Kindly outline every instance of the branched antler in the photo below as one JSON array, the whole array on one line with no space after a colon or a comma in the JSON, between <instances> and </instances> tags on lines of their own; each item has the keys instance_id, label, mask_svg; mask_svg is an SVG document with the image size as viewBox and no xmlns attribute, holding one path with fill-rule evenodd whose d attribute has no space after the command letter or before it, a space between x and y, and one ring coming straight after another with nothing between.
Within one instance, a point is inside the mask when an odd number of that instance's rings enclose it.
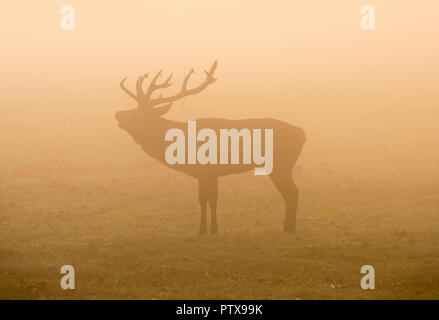
<instances>
[{"instance_id":1,"label":"branched antler","mask_svg":"<svg viewBox=\"0 0 439 320\"><path fill-rule=\"evenodd\" d=\"M163 83L159 84L156 83L162 72L162 70L160 70L151 82L146 94L147 99L151 100L151 96L154 91L158 89L163 89L168 87L172 85L170 82L171 79L173 75L172 73Z\"/></svg>"},{"instance_id":2,"label":"branched antler","mask_svg":"<svg viewBox=\"0 0 439 320\"><path fill-rule=\"evenodd\" d=\"M154 91L158 89L165 89L173 84L169 82L172 79L173 73L165 80L161 83L157 83L158 78L162 75L162 70L160 70L152 80L145 94L142 88L143 80L148 77L148 73L138 78L136 84L136 95L123 86L126 79L125 77L120 83L121 89L131 97L136 100L141 108L149 107L149 108L166 103L172 103L172 102L183 98L187 96L197 94L216 81L216 80L213 76L217 66L217 61L215 61L209 71L205 71L206 77L204 81L197 87L190 89L187 88L188 82L191 76L195 72L192 68L183 81L182 87L179 93L168 97L162 97L161 93L158 98L151 98Z\"/></svg>"}]
</instances>

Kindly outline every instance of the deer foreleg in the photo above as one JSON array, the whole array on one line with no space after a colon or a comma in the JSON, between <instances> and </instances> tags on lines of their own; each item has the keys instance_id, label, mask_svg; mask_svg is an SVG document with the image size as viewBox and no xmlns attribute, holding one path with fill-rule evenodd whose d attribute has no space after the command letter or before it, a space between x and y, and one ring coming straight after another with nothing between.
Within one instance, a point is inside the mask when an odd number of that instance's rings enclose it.
<instances>
[{"instance_id":1,"label":"deer foreleg","mask_svg":"<svg viewBox=\"0 0 439 320\"><path fill-rule=\"evenodd\" d=\"M217 219L217 207L218 187L218 178L217 177L213 178L209 185L209 191L208 200L211 212L211 233L213 234L217 234L218 230Z\"/></svg>"},{"instance_id":2,"label":"deer foreleg","mask_svg":"<svg viewBox=\"0 0 439 320\"><path fill-rule=\"evenodd\" d=\"M198 180L199 184L199 200L201 208L200 234L207 234L207 201L210 207L211 213L211 233L216 234L218 230L217 221L217 216L216 212L217 206L218 179L218 178L216 177L203 177Z\"/></svg>"},{"instance_id":3,"label":"deer foreleg","mask_svg":"<svg viewBox=\"0 0 439 320\"><path fill-rule=\"evenodd\" d=\"M207 207L207 201L208 199L205 186L205 183L202 182L202 180L199 180L199 201L201 209L201 215L200 224L199 235L203 235L207 233L207 219L206 215Z\"/></svg>"}]
</instances>

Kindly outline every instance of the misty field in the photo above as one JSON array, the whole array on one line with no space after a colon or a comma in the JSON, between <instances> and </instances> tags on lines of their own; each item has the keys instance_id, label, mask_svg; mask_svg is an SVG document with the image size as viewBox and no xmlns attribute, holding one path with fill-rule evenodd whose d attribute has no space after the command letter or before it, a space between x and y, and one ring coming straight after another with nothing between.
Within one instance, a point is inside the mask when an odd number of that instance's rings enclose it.
<instances>
[{"instance_id":1,"label":"misty field","mask_svg":"<svg viewBox=\"0 0 439 320\"><path fill-rule=\"evenodd\" d=\"M93 117L58 113L45 122L44 117L36 120L30 115L19 117L20 126L12 125L12 118L2 120L0 171L0 299L439 299L439 133L434 119L426 111L423 115L382 113L378 111L361 114L334 112L317 116L303 112L284 120L305 128L308 138L294 173L300 192L297 236L281 232L284 215L283 201L268 177L255 177L252 172L220 178L218 212L219 232L217 236L198 236L199 210L196 181L149 158L117 125L111 110L99 110ZM364 265L374 265L376 274L376 290L366 292L360 288L360 268ZM60 289L60 267L67 264L74 266L76 273L76 291ZM100 118L100 127L93 125Z\"/></svg>"}]
</instances>

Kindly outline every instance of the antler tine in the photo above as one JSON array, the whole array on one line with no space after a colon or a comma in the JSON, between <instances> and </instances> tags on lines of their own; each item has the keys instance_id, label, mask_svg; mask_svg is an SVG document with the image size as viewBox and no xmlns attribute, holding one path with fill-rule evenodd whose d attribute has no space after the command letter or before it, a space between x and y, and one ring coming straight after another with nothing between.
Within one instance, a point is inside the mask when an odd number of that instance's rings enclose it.
<instances>
[{"instance_id":1,"label":"antler tine","mask_svg":"<svg viewBox=\"0 0 439 320\"><path fill-rule=\"evenodd\" d=\"M151 99L149 94L147 96L150 100L150 104L153 106L156 105L171 102L185 97L186 96L196 94L203 90L209 85L216 81L216 80L213 76L217 66L217 60L215 60L209 71L205 71L206 73L206 78L203 83L202 83L197 87L190 89L186 87L191 76L194 72L194 69L191 69L184 79L181 90L178 94L168 97L162 98L160 97L155 99ZM163 84L167 87L168 85L167 80Z\"/></svg>"},{"instance_id":2,"label":"antler tine","mask_svg":"<svg viewBox=\"0 0 439 320\"><path fill-rule=\"evenodd\" d=\"M156 88L166 88L172 85L173 84L169 82L172 78L173 77L173 73L170 74L170 75L163 83L156 85Z\"/></svg>"},{"instance_id":3,"label":"antler tine","mask_svg":"<svg viewBox=\"0 0 439 320\"><path fill-rule=\"evenodd\" d=\"M157 80L161 75L163 71L163 69L162 69L156 74L157 75L153 78L152 83L155 83Z\"/></svg>"},{"instance_id":4,"label":"antler tine","mask_svg":"<svg viewBox=\"0 0 439 320\"><path fill-rule=\"evenodd\" d=\"M127 79L127 77L126 77L120 82L120 86L122 90L135 100L138 101L138 99L136 95L127 89L124 85L124 83Z\"/></svg>"},{"instance_id":5,"label":"antler tine","mask_svg":"<svg viewBox=\"0 0 439 320\"><path fill-rule=\"evenodd\" d=\"M194 72L194 71L193 67L186 76L183 82L182 87L182 92L183 90L186 91L187 89L187 84L191 76Z\"/></svg>"},{"instance_id":6,"label":"antler tine","mask_svg":"<svg viewBox=\"0 0 439 320\"><path fill-rule=\"evenodd\" d=\"M136 88L137 96L139 100L144 100L145 98L145 94L143 91L142 86L144 79L148 77L148 73L146 73L142 76L139 76L136 82Z\"/></svg>"},{"instance_id":7,"label":"antler tine","mask_svg":"<svg viewBox=\"0 0 439 320\"><path fill-rule=\"evenodd\" d=\"M217 60L215 60L209 71L205 71L205 72L207 76L207 77L212 78L213 74L215 71L217 67Z\"/></svg>"},{"instance_id":8,"label":"antler tine","mask_svg":"<svg viewBox=\"0 0 439 320\"><path fill-rule=\"evenodd\" d=\"M211 67L209 71L204 71L206 75L206 80L204 81L211 83L215 82L217 79L214 78L213 75L216 69L217 65L217 60L215 60L215 61Z\"/></svg>"},{"instance_id":9,"label":"antler tine","mask_svg":"<svg viewBox=\"0 0 439 320\"><path fill-rule=\"evenodd\" d=\"M155 83L161 74L163 70L162 68L155 76L151 81L151 82L148 88L147 92L145 96L148 98L150 98L152 94L155 89Z\"/></svg>"},{"instance_id":10,"label":"antler tine","mask_svg":"<svg viewBox=\"0 0 439 320\"><path fill-rule=\"evenodd\" d=\"M162 89L167 88L173 84L169 82L173 78L173 74L169 74L171 75L162 82L163 83L158 84L157 81L160 76L161 75L163 70L160 70L152 80L145 96L146 96L147 99L151 99L151 96L155 89Z\"/></svg>"}]
</instances>

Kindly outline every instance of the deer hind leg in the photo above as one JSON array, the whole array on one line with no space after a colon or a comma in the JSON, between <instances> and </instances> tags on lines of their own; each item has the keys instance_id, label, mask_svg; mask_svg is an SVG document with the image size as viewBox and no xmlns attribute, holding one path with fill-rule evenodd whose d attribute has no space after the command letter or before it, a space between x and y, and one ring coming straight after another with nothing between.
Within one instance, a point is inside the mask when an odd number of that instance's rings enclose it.
<instances>
[{"instance_id":1,"label":"deer hind leg","mask_svg":"<svg viewBox=\"0 0 439 320\"><path fill-rule=\"evenodd\" d=\"M277 188L280 192L285 202L285 210L284 231L291 233L296 233L296 218L298 202L298 196L299 192L297 187L294 182L291 175L291 170L287 170L281 173L275 172L270 176L273 182Z\"/></svg>"}]
</instances>

